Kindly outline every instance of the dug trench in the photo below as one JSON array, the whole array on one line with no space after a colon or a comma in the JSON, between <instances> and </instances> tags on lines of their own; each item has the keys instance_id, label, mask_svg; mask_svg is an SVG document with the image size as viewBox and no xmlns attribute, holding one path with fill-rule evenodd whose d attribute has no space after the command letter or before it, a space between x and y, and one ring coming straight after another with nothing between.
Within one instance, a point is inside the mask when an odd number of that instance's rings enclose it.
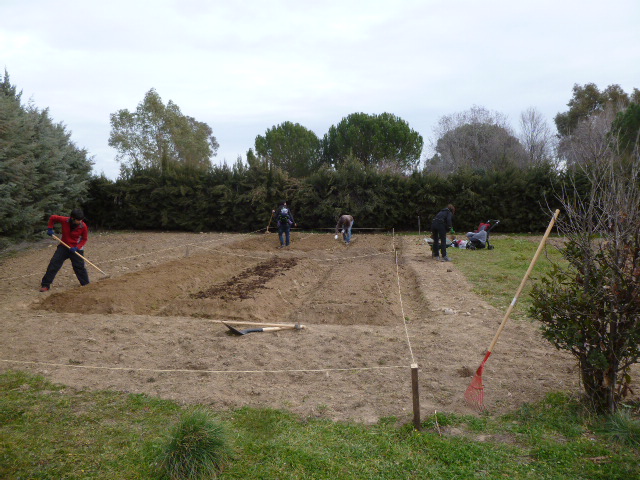
<instances>
[{"instance_id":1,"label":"dug trench","mask_svg":"<svg viewBox=\"0 0 640 480\"><path fill-rule=\"evenodd\" d=\"M357 235L348 247L328 234L293 234L291 247L278 250L275 235L227 235L222 242L212 235L195 237L204 248L192 248L188 255L152 256L186 234L136 234L136 241L153 246L146 260L84 287L76 287L71 269L63 270L50 294L38 294L35 288L25 292L14 282L9 293L1 297L4 333L0 341L3 357L0 368L28 369L75 389L108 389L153 395L186 403L202 403L217 408L257 407L284 408L300 415L371 423L390 415L405 423L413 417L410 364L418 363L422 415L443 411L474 413L462 397L503 314L477 297L454 265L431 261L425 246L414 238L385 235ZM549 391L578 388L573 361L547 344L531 322L519 321L507 328L485 371L486 409L497 413L513 410L523 403L540 399ZM232 336L220 322L227 320L305 325L303 329ZM6 260L3 266L14 272L46 267L48 250L33 250ZM128 234L93 238L93 250L109 258L122 249L134 254Z\"/></svg>"}]
</instances>

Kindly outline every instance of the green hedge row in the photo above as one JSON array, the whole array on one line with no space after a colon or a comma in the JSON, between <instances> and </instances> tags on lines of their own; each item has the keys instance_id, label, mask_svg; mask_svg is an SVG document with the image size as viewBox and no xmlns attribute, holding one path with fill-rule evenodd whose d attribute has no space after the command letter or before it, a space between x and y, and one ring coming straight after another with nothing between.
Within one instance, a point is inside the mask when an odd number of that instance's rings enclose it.
<instances>
[{"instance_id":1,"label":"green hedge row","mask_svg":"<svg viewBox=\"0 0 640 480\"><path fill-rule=\"evenodd\" d=\"M561 185L567 181L566 175L548 166L531 167L526 169L506 168L499 171L463 171L444 177L422 172L406 175L383 173L351 163L338 170L321 170L304 179L290 178L277 169L239 164L232 167L216 167L206 172L182 169L163 174L152 170L135 171L129 178L112 181L102 177L94 178L89 189L90 200L83 207L92 228L113 229L211 231L253 232L264 228L268 225L272 211L281 200L288 200L300 229L319 229L333 227L340 213L350 213L356 218L356 227L417 231L420 222L421 230L429 230L432 216L449 203L456 205L455 229L460 232L474 229L481 220L497 219L501 221L500 231L513 233L543 231L549 222L549 209L558 208L557 194Z\"/></svg>"}]
</instances>

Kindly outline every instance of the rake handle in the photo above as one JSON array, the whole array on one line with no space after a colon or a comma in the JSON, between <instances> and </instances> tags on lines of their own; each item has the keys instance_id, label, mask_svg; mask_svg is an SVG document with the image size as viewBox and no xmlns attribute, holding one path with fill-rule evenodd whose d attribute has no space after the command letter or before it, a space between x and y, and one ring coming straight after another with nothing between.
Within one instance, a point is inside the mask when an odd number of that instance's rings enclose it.
<instances>
[{"instance_id":1,"label":"rake handle","mask_svg":"<svg viewBox=\"0 0 640 480\"><path fill-rule=\"evenodd\" d=\"M107 274L94 264L91 262L85 257L76 251L74 253L99 271L104 275L106 276ZM61 244L67 248L70 249L69 245L68 245L55 235L51 236Z\"/></svg>"},{"instance_id":2,"label":"rake handle","mask_svg":"<svg viewBox=\"0 0 640 480\"><path fill-rule=\"evenodd\" d=\"M512 301L509 306L501 323L487 351L487 354L484 361L486 362L494 347L509 317L517 302L518 298L522 291L540 255L548 237L561 210L557 209L554 214L549 224L533 258L526 273L521 282Z\"/></svg>"},{"instance_id":3,"label":"rake handle","mask_svg":"<svg viewBox=\"0 0 640 480\"><path fill-rule=\"evenodd\" d=\"M269 232L269 228L274 214L273 210L272 213L266 229L266 232L264 233L268 233Z\"/></svg>"},{"instance_id":4,"label":"rake handle","mask_svg":"<svg viewBox=\"0 0 640 480\"><path fill-rule=\"evenodd\" d=\"M252 325L264 327L277 327L289 329L304 329L306 325L298 324L290 324L274 323L254 322L238 320L220 320L208 319L207 321L215 323L229 324L236 325Z\"/></svg>"}]
</instances>

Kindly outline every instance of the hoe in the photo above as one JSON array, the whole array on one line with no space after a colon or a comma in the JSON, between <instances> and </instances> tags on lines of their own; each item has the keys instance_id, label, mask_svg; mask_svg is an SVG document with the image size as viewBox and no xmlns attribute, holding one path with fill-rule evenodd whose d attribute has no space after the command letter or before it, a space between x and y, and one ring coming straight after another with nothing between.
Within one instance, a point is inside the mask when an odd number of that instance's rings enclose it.
<instances>
[{"instance_id":1,"label":"hoe","mask_svg":"<svg viewBox=\"0 0 640 480\"><path fill-rule=\"evenodd\" d=\"M257 328L252 328L240 330L224 322L222 322L233 334L238 335L245 335L249 333L258 332L269 332L282 330L287 329L301 329L305 326L298 324L291 326L282 326L278 327L276 326Z\"/></svg>"}]
</instances>

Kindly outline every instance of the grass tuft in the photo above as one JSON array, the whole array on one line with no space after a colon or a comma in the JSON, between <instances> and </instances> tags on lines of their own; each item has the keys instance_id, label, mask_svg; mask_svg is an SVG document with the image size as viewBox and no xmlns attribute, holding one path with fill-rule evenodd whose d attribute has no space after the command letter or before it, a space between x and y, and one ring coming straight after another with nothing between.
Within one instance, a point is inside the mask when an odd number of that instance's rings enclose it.
<instances>
[{"instance_id":1,"label":"grass tuft","mask_svg":"<svg viewBox=\"0 0 640 480\"><path fill-rule=\"evenodd\" d=\"M195 479L215 479L232 457L232 453L229 438L225 428L210 412L200 409L185 412L176 426L172 430L159 454L158 464L164 478L172 480Z\"/></svg>"},{"instance_id":2,"label":"grass tuft","mask_svg":"<svg viewBox=\"0 0 640 480\"><path fill-rule=\"evenodd\" d=\"M601 433L619 443L633 447L640 447L640 420L632 418L628 412L620 410L619 411L611 415L607 418Z\"/></svg>"}]
</instances>

